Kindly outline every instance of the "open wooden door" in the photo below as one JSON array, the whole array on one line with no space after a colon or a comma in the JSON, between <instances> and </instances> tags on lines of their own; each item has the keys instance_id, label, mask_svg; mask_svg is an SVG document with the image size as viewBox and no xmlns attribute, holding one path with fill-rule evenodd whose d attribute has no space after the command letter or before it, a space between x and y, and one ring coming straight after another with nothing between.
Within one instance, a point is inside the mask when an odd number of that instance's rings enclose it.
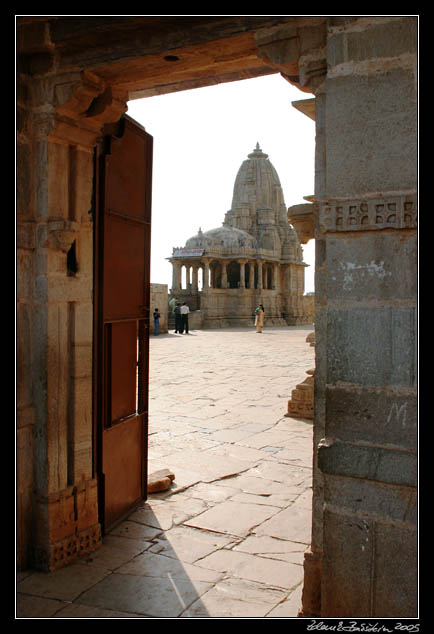
<instances>
[{"instance_id":1,"label":"open wooden door","mask_svg":"<svg viewBox=\"0 0 434 634\"><path fill-rule=\"evenodd\" d=\"M95 457L96 474L99 482L99 516L104 532L126 516L138 502L146 498L147 469L148 385L151 211L152 158L153 138L137 123L125 114L118 123L106 127L103 142L97 151L96 168L95 243L95 379L94 403Z\"/></svg>"}]
</instances>

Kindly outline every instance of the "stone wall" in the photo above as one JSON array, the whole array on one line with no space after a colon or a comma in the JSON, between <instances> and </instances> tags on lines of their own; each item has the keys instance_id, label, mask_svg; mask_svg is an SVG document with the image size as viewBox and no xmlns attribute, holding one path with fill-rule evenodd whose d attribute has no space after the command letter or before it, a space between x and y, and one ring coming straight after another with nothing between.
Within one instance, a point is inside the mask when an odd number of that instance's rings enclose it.
<instances>
[{"instance_id":1,"label":"stone wall","mask_svg":"<svg viewBox=\"0 0 434 634\"><path fill-rule=\"evenodd\" d=\"M150 288L150 332L154 333L154 323L152 317L153 312L155 308L158 308L161 316L159 326L159 331L163 333L168 333L168 285L151 283Z\"/></svg>"}]
</instances>

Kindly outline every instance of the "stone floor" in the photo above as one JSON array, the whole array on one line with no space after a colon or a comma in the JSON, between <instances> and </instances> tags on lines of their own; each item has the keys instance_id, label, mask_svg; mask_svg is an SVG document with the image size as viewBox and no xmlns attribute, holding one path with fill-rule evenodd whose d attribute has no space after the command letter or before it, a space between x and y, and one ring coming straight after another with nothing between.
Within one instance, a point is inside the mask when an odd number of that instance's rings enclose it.
<instances>
[{"instance_id":1,"label":"stone floor","mask_svg":"<svg viewBox=\"0 0 434 634\"><path fill-rule=\"evenodd\" d=\"M253 329L196 330L187 335L166 334L151 338L149 472L168 467L176 476L169 491L153 495L104 538L101 549L55 573L26 572L17 574L17 618L295 618L301 603L304 552L309 548L311 523L312 421L284 417L293 387L306 377L305 372L314 366L314 350L305 340L312 326L265 329L260 338Z\"/></svg>"}]
</instances>

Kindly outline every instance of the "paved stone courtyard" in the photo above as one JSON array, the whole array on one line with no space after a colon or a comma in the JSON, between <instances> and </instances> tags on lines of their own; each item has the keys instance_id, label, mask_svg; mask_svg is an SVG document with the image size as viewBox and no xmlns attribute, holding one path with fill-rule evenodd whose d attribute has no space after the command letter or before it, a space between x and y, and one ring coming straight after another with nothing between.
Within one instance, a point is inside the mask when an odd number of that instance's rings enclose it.
<instances>
[{"instance_id":1,"label":"paved stone courtyard","mask_svg":"<svg viewBox=\"0 0 434 634\"><path fill-rule=\"evenodd\" d=\"M105 537L101 548L86 558L53 573L28 572L17 575L17 618L294 618L301 604L304 552L309 549L311 521L312 421L285 418L288 400L295 385L306 378L306 371L314 366L314 349L305 341L313 326L266 328L259 336L253 329L196 330L187 335L166 334L151 338L149 472L168 467L176 476L169 491L150 495L147 501Z\"/></svg>"}]
</instances>

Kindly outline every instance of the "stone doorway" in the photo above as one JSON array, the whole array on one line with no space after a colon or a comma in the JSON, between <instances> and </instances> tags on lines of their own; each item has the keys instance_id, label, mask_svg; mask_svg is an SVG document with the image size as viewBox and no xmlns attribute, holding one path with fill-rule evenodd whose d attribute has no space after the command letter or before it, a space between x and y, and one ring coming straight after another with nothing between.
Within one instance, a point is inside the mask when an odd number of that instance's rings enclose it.
<instances>
[{"instance_id":1,"label":"stone doorway","mask_svg":"<svg viewBox=\"0 0 434 634\"><path fill-rule=\"evenodd\" d=\"M214 435L220 433L221 438L232 435L234 439L243 432L235 424L235 429L226 430L218 427L218 421L216 430L209 427L205 434L197 431L196 423L191 423L195 416L196 405L192 405L191 393L189 395L188 385L186 385L184 394L181 398L181 406L179 419L176 424L177 431L175 433L178 439L178 443L182 442L181 437L191 435L191 440L192 444L190 447L191 454L189 459L185 453L188 449L188 443L183 453L179 451L179 456L167 453L167 460L159 456L160 449L163 453L169 451L168 447L169 443L166 443L166 449L161 448L157 439L164 436L165 433L171 434L173 430L160 428L158 423L161 419L160 413L154 413L156 422L153 428L153 411L151 405L150 412L150 445L149 449L150 465L150 472L160 473L166 476L166 481L161 484L163 491L150 493L150 503L157 501L166 502L169 509L179 491L192 494L198 506L202 503L201 509L204 512L208 510L210 515L213 506L207 498L206 487L213 486L213 478L216 487L212 495L224 493L219 489L219 485L224 481L228 485L233 479L235 483L241 475L242 467L240 472L237 472L236 467L230 465L235 465L237 459L232 454L238 449L243 456L240 465L246 458L248 464L247 455L249 452L248 447L238 446L236 442L228 441L227 445L222 439L222 445L228 446L231 445L231 449L226 449L225 457L222 462L220 469L213 473L211 463L214 464L214 456L212 453L208 455L207 451L209 447L207 440L211 445L214 441ZM310 538L306 537L310 532L311 516L307 509L310 503L304 508L304 503L309 497L311 483L304 488L310 476L307 471L302 474L308 477L302 482L299 482L294 488L294 502L297 498L303 509L300 515L297 515L298 505L294 507L295 518L293 526L289 518L290 513L288 510L288 523L287 527L288 531L287 536L294 530L298 530L305 535L302 539L308 539L307 543L301 541L297 543L298 536L290 548L294 548L294 553L298 551L298 555L292 555L294 560L298 558L299 566L303 559L302 552L308 550ZM277 415L276 421L265 423L250 421L253 430L260 431L261 424L265 425L263 431L267 428L271 435L273 426L278 423L278 419L285 420L288 424L287 428L289 433L291 433L291 421L294 428L298 429L300 424L306 432L309 439L306 444L310 444L311 421L307 420L298 422L295 420L289 421L284 418L287 410L287 401L290 396L290 389L285 395L281 395L284 399L277 399L276 404L280 400L282 407L279 415L275 409L272 415ZM237 262L229 262L226 270L227 280L229 287L234 289L238 287L241 277L240 266L245 266L244 278L248 289L251 284L252 289L258 286L258 267L252 267L246 266ZM210 262L210 283L212 287L217 288L221 287L222 271L220 263L216 262ZM270 263L264 267L263 275L264 289L271 290L273 286L273 271L272 264ZM308 349L308 345L305 341L305 335L311 330L307 329L305 334L298 333L300 343L303 339L303 349L305 345L306 361L307 365L313 361L313 351ZM228 519L223 515L216 532L222 531L223 534L230 534L233 528ZM261 450L266 457L270 458L273 453L273 448L263 444ZM209 404L209 411L214 413L222 408L217 401ZM196 441L199 445L203 442L202 456L198 459L198 454L194 455L193 450L196 449ZM252 496L251 500L254 505L254 489L243 491L247 497ZM153 402L151 393L151 401L158 412L158 394L156 394ZM152 386L153 375L152 356L152 347L151 350L151 356L150 377ZM190 275L186 275L184 281L183 286L188 287L188 280L192 279ZM186 434L183 433L182 426L189 418L191 422L187 423L186 430ZM199 426L203 431L209 422L201 422ZM187 522L193 530L195 519L191 517L191 521ZM287 473L288 481L291 481L292 476L290 475L291 465L290 465ZM196 535L201 529L200 524L202 520L198 520L198 526L196 526ZM304 372L309 369L306 367L298 380L304 379ZM246 375L242 381L248 385L249 379ZM230 475L227 469L235 468L234 474ZM172 348L175 358L179 348ZM196 396L199 401L204 397L196 392ZM150 342L155 349L159 342ZM236 391L236 384L235 377L232 386ZM193 367L196 363L196 358L190 357L193 362ZM281 335L277 330L272 333L276 336ZM282 473L287 465L280 465ZM191 378L191 385L196 384L195 380ZM284 448L276 447L276 453ZM283 539L284 528L279 536ZM263 482L263 487L272 486ZM228 329L228 335L232 335L231 329ZM225 336L225 330L223 329L221 335ZM203 498L201 499L200 492L203 491ZM299 593L301 591L301 587L297 585ZM215 515L219 513L216 506ZM245 474L247 479L252 476ZM225 521L229 522L225 528ZM194 336L202 333L193 333ZM189 265L183 268L189 269ZM247 333L239 333L244 336ZM297 489L298 485L303 488ZM295 600L295 595L292 596L293 600ZM168 470L170 473L170 477L168 477ZM157 483L157 488L161 485ZM266 496L264 492L260 494ZM260 563L265 563L260 559ZM207 461L211 464L206 465ZM214 407L218 409L210 409ZM253 506L249 507L253 510ZM254 335L253 331L250 334ZM185 219L187 222L187 215ZM205 395L205 402L207 398Z\"/></svg>"},{"instance_id":2,"label":"stone doorway","mask_svg":"<svg viewBox=\"0 0 434 634\"><path fill-rule=\"evenodd\" d=\"M20 566L33 560L46 567L64 565L82 549L93 549L99 542L95 476L92 463L92 288L92 151L105 123L119 121L128 99L276 72L314 96L317 138L315 196L319 206L315 211L318 289L317 344L318 366L314 448L318 450L312 543L315 549L305 576L321 581L321 616L414 616L417 611L417 388L415 351L417 346L417 16L230 16L181 18L125 17L120 20L83 16L29 16L20 18L18 43L19 62L18 198L20 286L18 308L20 375L19 379L18 478ZM369 539L360 549L360 525ZM396 551L406 565L396 570ZM368 469L375 462L381 469Z\"/></svg>"}]
</instances>

